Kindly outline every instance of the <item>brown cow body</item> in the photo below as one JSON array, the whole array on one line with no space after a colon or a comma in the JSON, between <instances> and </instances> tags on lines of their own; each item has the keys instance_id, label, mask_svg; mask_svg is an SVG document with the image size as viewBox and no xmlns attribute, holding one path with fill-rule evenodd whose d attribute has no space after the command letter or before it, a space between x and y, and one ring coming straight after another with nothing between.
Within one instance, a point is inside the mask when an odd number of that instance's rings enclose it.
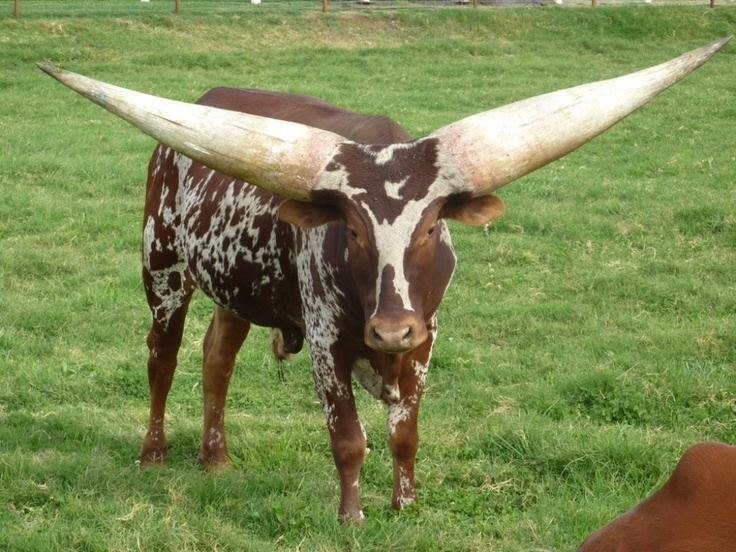
<instances>
[{"instance_id":1,"label":"brown cow body","mask_svg":"<svg viewBox=\"0 0 736 552\"><path fill-rule=\"evenodd\" d=\"M670 478L662 488L635 508L619 517L589 537L577 552L726 552L736 550L736 447L714 442L696 444L686 451Z\"/></svg>"},{"instance_id":2,"label":"brown cow body","mask_svg":"<svg viewBox=\"0 0 736 552\"><path fill-rule=\"evenodd\" d=\"M165 402L174 372L188 302L194 289L200 288L219 305L204 341L204 429L200 459L208 467L227 461L224 421L225 396L236 355L252 323L277 329L275 349L286 354L299 351L305 336L310 344L316 387L326 414L342 488L340 515L346 518L362 518L358 498L358 477L365 450L365 435L355 409L350 373L388 406L390 445L395 457L393 505L398 508L414 500L414 459L417 449L417 411L433 344L434 316L454 268L455 258L444 221L438 219L447 197L431 197L432 186L437 179L436 152L432 141L391 146L346 146L329 168L341 180L338 187L321 191L323 204L340 206L350 194L353 217L376 221L351 231L344 220L303 229L278 218L283 198L205 167L159 144L150 162L144 222L144 281L154 320L148 339L151 406L149 428L142 451L142 463L165 461L167 445L163 429ZM209 105L287 119L338 132L355 141L391 144L409 137L400 127L386 118L352 114L310 98L223 88L209 92L200 100ZM429 215L420 248L397 248L395 257L376 270L376 261L357 242L393 239L379 234L406 215L414 218L405 224L409 230ZM372 321L397 318L418 337L406 346L399 344L396 353L371 349L366 343L364 327ZM409 279L397 262L415 267ZM386 181L401 183L395 190L385 186ZM375 157L388 151L379 164Z\"/></svg>"}]
</instances>

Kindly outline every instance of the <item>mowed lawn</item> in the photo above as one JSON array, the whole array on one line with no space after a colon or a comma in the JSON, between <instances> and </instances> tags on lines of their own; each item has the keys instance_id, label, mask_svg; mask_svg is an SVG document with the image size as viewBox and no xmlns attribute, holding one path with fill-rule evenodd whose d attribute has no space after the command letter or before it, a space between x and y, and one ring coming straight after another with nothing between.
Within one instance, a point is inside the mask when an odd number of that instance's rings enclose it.
<instances>
[{"instance_id":1,"label":"mowed lawn","mask_svg":"<svg viewBox=\"0 0 736 552\"><path fill-rule=\"evenodd\" d=\"M357 394L371 449L361 473L366 527L342 527L336 522L337 481L322 413L313 390L307 351L288 364L280 381L265 328L253 330L240 356L230 392L227 426L234 469L216 474L203 473L196 462L201 423L200 346L213 307L202 294L193 302L169 406L170 465L141 472L136 462L147 419L146 336L150 320L139 276L139 246L146 165L154 144L150 139L46 77L34 65L41 60L141 91L191 101L216 84L308 93L357 111L390 114L417 138L461 117L521 98L643 68L735 32L736 8L469 9L338 12L271 10L262 8L205 15L111 14L0 18L0 550L465 550L492 551L573 550L586 535L660 486L688 445L709 438L736 444L736 45L731 45L695 74L578 152L503 189L506 217L485 228L452 227L460 264L440 312L440 332L421 412L421 443L417 473L419 506L398 515L390 509L391 457L386 441L386 410L360 389Z\"/></svg>"}]
</instances>

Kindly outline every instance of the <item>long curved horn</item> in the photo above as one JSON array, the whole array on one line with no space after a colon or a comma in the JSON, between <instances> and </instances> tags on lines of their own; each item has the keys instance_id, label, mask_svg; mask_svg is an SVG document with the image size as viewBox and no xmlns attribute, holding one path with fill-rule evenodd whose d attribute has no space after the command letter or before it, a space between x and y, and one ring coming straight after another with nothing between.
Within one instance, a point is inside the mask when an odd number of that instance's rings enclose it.
<instances>
[{"instance_id":1,"label":"long curved horn","mask_svg":"<svg viewBox=\"0 0 736 552\"><path fill-rule=\"evenodd\" d=\"M587 84L530 98L469 117L435 131L431 136L439 139L445 151L468 181L472 192L476 195L486 194L574 150L610 127L703 64L730 40L730 36L708 46L694 50L668 62L617 78Z\"/></svg>"},{"instance_id":2,"label":"long curved horn","mask_svg":"<svg viewBox=\"0 0 736 552\"><path fill-rule=\"evenodd\" d=\"M339 144L347 140L337 134L301 124L195 104L180 102L145 94L97 81L81 75L59 69L50 64L38 64L41 69L80 94L131 123L147 134L195 160L229 175L290 198L308 200L317 177L334 153Z\"/></svg>"}]
</instances>

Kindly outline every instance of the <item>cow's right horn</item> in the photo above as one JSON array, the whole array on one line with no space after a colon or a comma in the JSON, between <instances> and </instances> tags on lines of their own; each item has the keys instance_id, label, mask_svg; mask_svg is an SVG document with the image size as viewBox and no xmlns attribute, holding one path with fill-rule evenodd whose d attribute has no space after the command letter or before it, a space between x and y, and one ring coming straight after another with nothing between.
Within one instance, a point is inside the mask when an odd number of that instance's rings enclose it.
<instances>
[{"instance_id":1,"label":"cow's right horn","mask_svg":"<svg viewBox=\"0 0 736 552\"><path fill-rule=\"evenodd\" d=\"M439 139L445 151L468 181L470 191L476 195L486 194L574 150L610 127L703 64L732 38L728 37L702 48L694 50L662 64L616 78L587 84L534 97L471 116L438 130L430 136Z\"/></svg>"},{"instance_id":2,"label":"cow's right horn","mask_svg":"<svg viewBox=\"0 0 736 552\"><path fill-rule=\"evenodd\" d=\"M59 69L50 64L38 64L41 69L75 91L131 123L147 134L195 160L224 173L290 198L308 200L314 183L340 143L345 142L345 138L327 131L296 123L247 114L201 105L185 103L145 94L108 84L77 74Z\"/></svg>"}]
</instances>

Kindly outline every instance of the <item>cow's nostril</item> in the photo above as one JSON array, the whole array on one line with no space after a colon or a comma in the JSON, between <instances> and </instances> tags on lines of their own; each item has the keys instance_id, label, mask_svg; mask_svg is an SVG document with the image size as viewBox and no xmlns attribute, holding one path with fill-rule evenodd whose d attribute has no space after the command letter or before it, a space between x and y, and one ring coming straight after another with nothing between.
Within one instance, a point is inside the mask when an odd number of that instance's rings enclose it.
<instances>
[{"instance_id":1,"label":"cow's nostril","mask_svg":"<svg viewBox=\"0 0 736 552\"><path fill-rule=\"evenodd\" d=\"M424 326L412 320L411 321L408 316L397 320L376 318L369 320L365 327L365 343L370 347L376 350L391 353L405 352L415 347L426 339L426 335L422 333Z\"/></svg>"}]
</instances>

